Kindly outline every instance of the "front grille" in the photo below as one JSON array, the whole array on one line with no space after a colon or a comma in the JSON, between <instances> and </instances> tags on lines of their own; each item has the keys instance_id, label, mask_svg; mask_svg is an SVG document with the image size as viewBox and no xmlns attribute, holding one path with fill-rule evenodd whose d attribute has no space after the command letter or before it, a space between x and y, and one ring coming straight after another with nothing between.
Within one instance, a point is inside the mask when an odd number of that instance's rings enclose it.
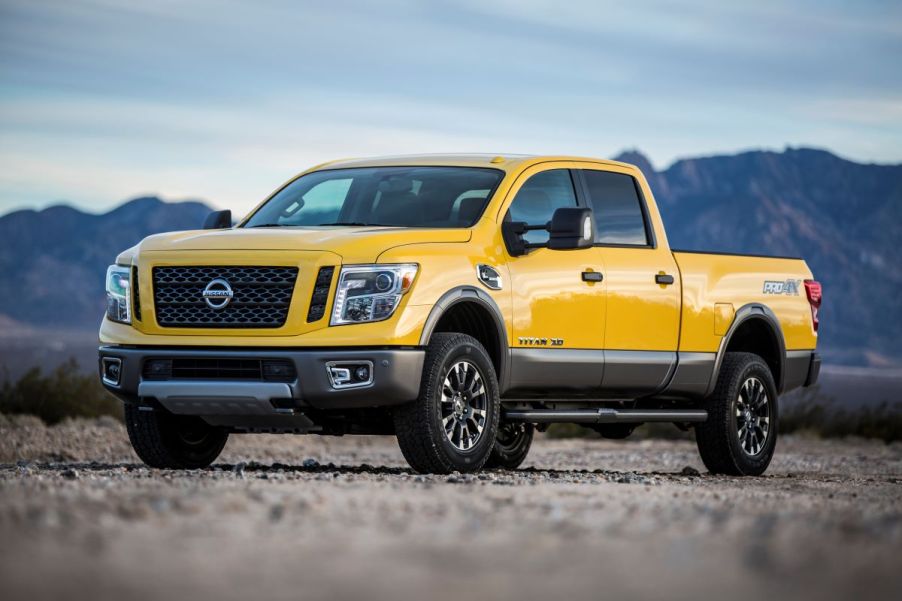
<instances>
[{"instance_id":1,"label":"front grille","mask_svg":"<svg viewBox=\"0 0 902 601\"><path fill-rule=\"evenodd\" d=\"M145 380L242 380L293 381L297 374L293 363L286 359L203 358L178 357L176 358L157 358L145 360L142 371Z\"/></svg>"},{"instance_id":2,"label":"front grille","mask_svg":"<svg viewBox=\"0 0 902 601\"><path fill-rule=\"evenodd\" d=\"M221 328L270 328L281 327L286 321L298 269L294 267L206 267L153 267L153 274L155 310L157 322L164 327ZM233 296L223 308L211 308L203 297L204 289L215 279L222 279L229 283Z\"/></svg>"}]
</instances>

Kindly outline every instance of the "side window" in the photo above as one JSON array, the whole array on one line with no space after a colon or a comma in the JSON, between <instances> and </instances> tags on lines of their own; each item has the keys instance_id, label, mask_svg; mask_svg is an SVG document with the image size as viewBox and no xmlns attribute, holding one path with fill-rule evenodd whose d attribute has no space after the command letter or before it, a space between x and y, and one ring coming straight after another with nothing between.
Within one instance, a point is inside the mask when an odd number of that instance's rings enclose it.
<instances>
[{"instance_id":1,"label":"side window","mask_svg":"<svg viewBox=\"0 0 902 601\"><path fill-rule=\"evenodd\" d=\"M510 207L507 216L511 221L520 222L525 222L530 225L543 225L551 220L554 212L557 208L578 206L570 172L566 169L556 169L542 172L531 176L519 190ZM548 241L548 233L540 230L527 232L523 237L528 243L542 243Z\"/></svg>"},{"instance_id":2,"label":"side window","mask_svg":"<svg viewBox=\"0 0 902 601\"><path fill-rule=\"evenodd\" d=\"M637 182L632 176L606 171L582 170L594 215L597 243L645 246L649 243Z\"/></svg>"},{"instance_id":3,"label":"side window","mask_svg":"<svg viewBox=\"0 0 902 601\"><path fill-rule=\"evenodd\" d=\"M283 225L314 225L322 223L338 221L339 214L344 204L353 179L330 179L317 184L288 206L280 216L279 223Z\"/></svg>"}]
</instances>

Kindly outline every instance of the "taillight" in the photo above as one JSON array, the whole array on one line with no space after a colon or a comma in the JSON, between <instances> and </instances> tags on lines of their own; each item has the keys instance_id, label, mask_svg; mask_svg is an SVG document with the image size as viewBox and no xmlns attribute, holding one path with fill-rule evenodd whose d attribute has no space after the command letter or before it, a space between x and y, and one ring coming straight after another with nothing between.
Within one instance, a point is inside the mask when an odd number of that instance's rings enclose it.
<instances>
[{"instance_id":1,"label":"taillight","mask_svg":"<svg viewBox=\"0 0 902 601\"><path fill-rule=\"evenodd\" d=\"M813 328L815 332L817 332L819 323L818 316L818 311L821 305L822 299L822 286L817 280L805 280L804 284L808 300L811 308Z\"/></svg>"}]
</instances>

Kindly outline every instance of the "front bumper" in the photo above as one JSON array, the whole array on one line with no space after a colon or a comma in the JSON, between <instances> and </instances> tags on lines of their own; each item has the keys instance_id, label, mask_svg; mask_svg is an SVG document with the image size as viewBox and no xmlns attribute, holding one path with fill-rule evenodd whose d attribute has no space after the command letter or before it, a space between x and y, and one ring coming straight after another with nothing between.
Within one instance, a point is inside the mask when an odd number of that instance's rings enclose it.
<instances>
[{"instance_id":1,"label":"front bumper","mask_svg":"<svg viewBox=\"0 0 902 601\"><path fill-rule=\"evenodd\" d=\"M281 349L238 349L101 346L98 352L103 386L124 401L134 403L153 398L173 413L193 415L279 415L310 407L321 410L378 407L402 404L415 400L418 396L425 351L417 348L368 349L364 348ZM144 377L144 363L151 359L172 359L176 358L204 359L287 360L294 364L296 376L290 381L278 382L260 380L210 379L157 379ZM328 376L327 362L372 362L372 383L363 387L336 389ZM104 377L104 366L111 360L119 360L118 383Z\"/></svg>"}]
</instances>

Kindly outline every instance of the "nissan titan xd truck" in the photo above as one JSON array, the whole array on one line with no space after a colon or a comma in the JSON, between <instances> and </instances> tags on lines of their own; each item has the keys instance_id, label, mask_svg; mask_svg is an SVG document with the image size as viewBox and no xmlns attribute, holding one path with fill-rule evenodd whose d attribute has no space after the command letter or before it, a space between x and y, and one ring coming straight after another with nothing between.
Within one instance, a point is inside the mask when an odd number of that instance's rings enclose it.
<instances>
[{"instance_id":1,"label":"nissan titan xd truck","mask_svg":"<svg viewBox=\"0 0 902 601\"><path fill-rule=\"evenodd\" d=\"M760 475L768 468L777 442L780 394L816 382L821 364L816 349L821 288L802 259L677 251L669 247L664 226L647 181L635 166L613 161L556 156L426 155L332 162L315 167L288 181L235 226L228 210L212 213L201 230L153 235L119 255L106 273L107 309L100 331L99 368L102 384L124 402L128 435L139 458L156 468L203 468L217 459L230 434L255 432L328 435L393 434L412 469L425 473L473 472L485 467L515 469L526 458L535 432L553 423L577 423L613 440L628 437L639 424L664 421L694 432L701 458L712 474Z\"/></svg>"}]
</instances>

